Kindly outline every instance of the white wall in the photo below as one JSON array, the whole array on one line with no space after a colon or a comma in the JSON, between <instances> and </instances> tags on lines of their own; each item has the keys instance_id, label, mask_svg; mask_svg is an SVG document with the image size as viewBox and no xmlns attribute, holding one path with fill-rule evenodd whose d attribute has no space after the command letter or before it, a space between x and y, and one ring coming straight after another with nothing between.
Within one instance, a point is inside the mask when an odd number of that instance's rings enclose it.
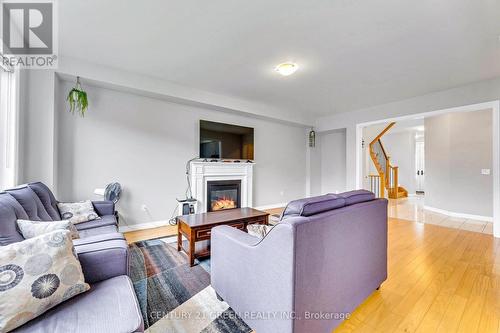
<instances>
[{"instance_id":1,"label":"white wall","mask_svg":"<svg viewBox=\"0 0 500 333\"><path fill-rule=\"evenodd\" d=\"M19 151L20 169L18 174L19 182L24 183L34 181L42 181L52 188L55 184L54 179L54 152L55 148L54 133L55 126L54 111L54 99L56 80L54 72L49 70L23 70L21 76L20 130L20 147Z\"/></svg>"},{"instance_id":2,"label":"white wall","mask_svg":"<svg viewBox=\"0 0 500 333\"><path fill-rule=\"evenodd\" d=\"M399 185L405 188L409 194L414 194L416 191L415 147L416 141L415 136L417 131L404 131L402 132L390 133L384 136L381 140L391 160L391 165L398 166L398 173Z\"/></svg>"},{"instance_id":3,"label":"white wall","mask_svg":"<svg viewBox=\"0 0 500 333\"><path fill-rule=\"evenodd\" d=\"M124 186L124 194L119 207L126 223L131 224L169 219L176 204L175 198L182 198L186 189L185 170L186 161L198 155L198 119L232 123L255 128L254 206L277 204L305 196L306 186L306 129L302 127L172 103L157 99L96 87L86 86L90 105L88 114L83 118L69 114L63 93L57 100L58 156L58 186L60 199L72 201L91 197L94 189L113 181L119 181ZM60 85L60 91L65 92L72 88L72 83L64 81ZM140 209L144 203L149 209L149 215Z\"/></svg>"},{"instance_id":4,"label":"white wall","mask_svg":"<svg viewBox=\"0 0 500 333\"><path fill-rule=\"evenodd\" d=\"M445 210L457 213L477 215L488 217L493 217L493 186L492 175L481 175L481 169L492 169L492 110L487 110L472 112L452 113L425 119L426 134L425 139L426 181L426 206Z\"/></svg>"},{"instance_id":5,"label":"white wall","mask_svg":"<svg viewBox=\"0 0 500 333\"><path fill-rule=\"evenodd\" d=\"M345 191L345 176L346 172L345 167L345 137L345 130L339 130L321 133L316 135L316 147L311 149L311 195L317 195L340 192Z\"/></svg>"}]
</instances>

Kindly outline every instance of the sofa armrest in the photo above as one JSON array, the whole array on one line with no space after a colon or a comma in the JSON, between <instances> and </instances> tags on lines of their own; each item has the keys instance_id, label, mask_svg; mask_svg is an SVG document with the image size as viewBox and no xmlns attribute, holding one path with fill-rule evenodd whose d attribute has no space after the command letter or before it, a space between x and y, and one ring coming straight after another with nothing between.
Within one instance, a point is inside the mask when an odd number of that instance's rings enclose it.
<instances>
[{"instance_id":1,"label":"sofa armrest","mask_svg":"<svg viewBox=\"0 0 500 333\"><path fill-rule=\"evenodd\" d=\"M238 313L276 313L278 317L264 321L253 318L241 318L257 331L292 332L292 320L285 316L293 311L294 269L294 231L291 226L284 223L276 226L261 240L233 227L225 226L219 226L212 229L211 238L211 284L215 291Z\"/></svg>"},{"instance_id":2,"label":"sofa armrest","mask_svg":"<svg viewBox=\"0 0 500 333\"><path fill-rule=\"evenodd\" d=\"M112 239L104 241L88 242L80 244L75 244L75 250L77 254L87 283L93 283L105 280L114 277L128 274L128 249L127 242L123 239Z\"/></svg>"},{"instance_id":3,"label":"sofa armrest","mask_svg":"<svg viewBox=\"0 0 500 333\"><path fill-rule=\"evenodd\" d=\"M110 201L92 201L95 210L99 216L109 215L113 215L115 212L115 206L114 202Z\"/></svg>"}]
</instances>

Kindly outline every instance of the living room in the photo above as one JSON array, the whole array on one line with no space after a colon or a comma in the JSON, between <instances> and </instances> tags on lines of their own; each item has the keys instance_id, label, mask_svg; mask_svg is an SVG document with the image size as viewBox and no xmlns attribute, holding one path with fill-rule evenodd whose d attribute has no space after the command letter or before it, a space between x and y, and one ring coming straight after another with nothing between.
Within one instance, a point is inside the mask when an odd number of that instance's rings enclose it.
<instances>
[{"instance_id":1,"label":"living room","mask_svg":"<svg viewBox=\"0 0 500 333\"><path fill-rule=\"evenodd\" d=\"M334 2L180 3L155 1L124 5L115 1L40 1L39 5L7 0L0 2L3 16L0 79L0 164L0 332L287 332L436 331L499 332L500 144L500 43L499 4L447 1L443 3L356 3ZM370 148L379 141L364 136L364 127L380 125L382 131L388 124L447 114L473 113L488 109L490 127L488 147L474 136L456 134L477 151L492 151L484 161L467 154L456 158L448 173L470 166L462 189L445 192L450 206L431 207L432 185L426 189L427 206L412 204L417 191L413 185L405 197L399 189L415 179L413 167L395 171L397 163L370 161ZM465 223L483 217L481 230ZM444 168L426 169L429 180ZM434 162L446 155L435 149ZM429 223L438 216L449 223Z\"/></svg>"}]
</instances>

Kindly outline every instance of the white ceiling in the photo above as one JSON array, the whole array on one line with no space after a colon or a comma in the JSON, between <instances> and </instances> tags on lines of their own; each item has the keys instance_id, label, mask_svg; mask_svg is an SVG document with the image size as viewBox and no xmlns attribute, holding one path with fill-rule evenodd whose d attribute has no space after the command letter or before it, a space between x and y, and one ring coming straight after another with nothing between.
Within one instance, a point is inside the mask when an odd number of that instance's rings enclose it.
<instances>
[{"instance_id":1,"label":"white ceiling","mask_svg":"<svg viewBox=\"0 0 500 333\"><path fill-rule=\"evenodd\" d=\"M422 0L418 1L396 0L320 0L187 1L153 0L145 1L105 0L59 0L59 39L61 55L159 78L190 87L257 102L283 109L318 116L347 111L415 96L493 77L500 76L500 0ZM281 77L272 70L275 65L288 59L297 62L301 69L293 76Z\"/></svg>"}]
</instances>

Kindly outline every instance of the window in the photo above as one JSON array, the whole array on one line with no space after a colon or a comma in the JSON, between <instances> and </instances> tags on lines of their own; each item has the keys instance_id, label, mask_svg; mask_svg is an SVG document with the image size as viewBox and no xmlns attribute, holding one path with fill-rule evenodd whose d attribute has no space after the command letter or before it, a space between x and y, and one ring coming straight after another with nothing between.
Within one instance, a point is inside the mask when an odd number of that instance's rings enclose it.
<instances>
[{"instance_id":1,"label":"window","mask_svg":"<svg viewBox=\"0 0 500 333\"><path fill-rule=\"evenodd\" d=\"M19 75L18 71L2 65L0 68L0 191L13 186L17 184L18 150L18 91ZM0 59L2 59L1 54Z\"/></svg>"}]
</instances>

